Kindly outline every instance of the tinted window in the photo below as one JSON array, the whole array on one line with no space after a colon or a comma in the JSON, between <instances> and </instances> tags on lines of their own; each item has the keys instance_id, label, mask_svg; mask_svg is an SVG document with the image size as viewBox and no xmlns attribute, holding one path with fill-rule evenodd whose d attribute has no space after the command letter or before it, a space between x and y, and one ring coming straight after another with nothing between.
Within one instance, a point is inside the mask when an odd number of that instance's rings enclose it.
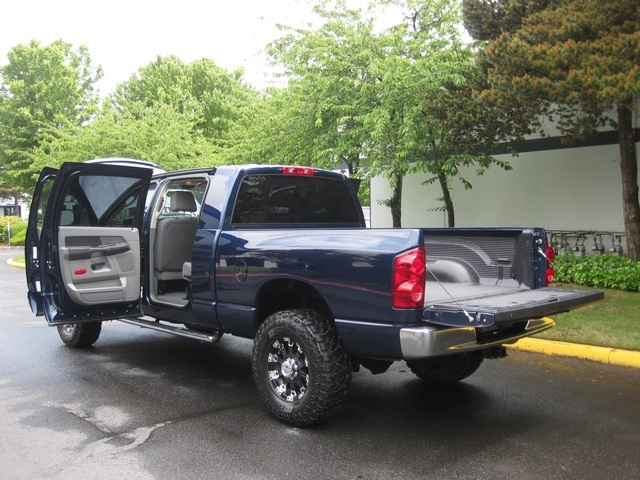
<instances>
[{"instance_id":1,"label":"tinted window","mask_svg":"<svg viewBox=\"0 0 640 480\"><path fill-rule=\"evenodd\" d=\"M39 236L42 230L44 218L49 200L52 188L54 183L55 177L49 177L43 185L40 196L38 201L37 210L37 217L36 223L38 234Z\"/></svg>"},{"instance_id":2,"label":"tinted window","mask_svg":"<svg viewBox=\"0 0 640 480\"><path fill-rule=\"evenodd\" d=\"M69 183L65 192L64 203L60 219L60 225L90 226L134 226L134 221L137 214L139 196L141 183L139 179L126 177L82 174L75 177Z\"/></svg>"},{"instance_id":3,"label":"tinted window","mask_svg":"<svg viewBox=\"0 0 640 480\"><path fill-rule=\"evenodd\" d=\"M89 201L91 207L97 218L101 218L108 208L114 204L125 192L129 191L134 184L139 180L126 177L85 175L79 178L79 183ZM133 203L132 199L131 201L126 203Z\"/></svg>"},{"instance_id":4,"label":"tinted window","mask_svg":"<svg viewBox=\"0 0 640 480\"><path fill-rule=\"evenodd\" d=\"M325 178L281 175L252 175L244 178L237 198L232 221L236 225L263 224L344 224L359 227L360 223L357 207L345 183L339 180Z\"/></svg>"}]
</instances>

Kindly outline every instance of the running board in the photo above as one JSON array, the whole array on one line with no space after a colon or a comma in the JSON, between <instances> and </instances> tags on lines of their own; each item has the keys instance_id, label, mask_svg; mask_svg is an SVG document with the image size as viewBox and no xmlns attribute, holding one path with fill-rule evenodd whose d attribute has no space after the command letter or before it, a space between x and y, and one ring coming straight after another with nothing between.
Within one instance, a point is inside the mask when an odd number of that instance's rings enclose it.
<instances>
[{"instance_id":1,"label":"running board","mask_svg":"<svg viewBox=\"0 0 640 480\"><path fill-rule=\"evenodd\" d=\"M146 328L174 335L210 343L216 343L221 339L221 334L216 332L212 333L199 332L185 328L168 325L160 323L157 321L147 320L140 318L120 318L119 321L141 327L142 328Z\"/></svg>"}]
</instances>

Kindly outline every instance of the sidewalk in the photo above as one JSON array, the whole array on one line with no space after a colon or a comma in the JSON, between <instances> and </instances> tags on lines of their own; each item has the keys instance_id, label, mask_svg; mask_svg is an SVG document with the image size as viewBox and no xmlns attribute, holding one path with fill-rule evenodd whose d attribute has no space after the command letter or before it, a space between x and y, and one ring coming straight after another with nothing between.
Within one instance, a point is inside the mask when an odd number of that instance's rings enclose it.
<instances>
[{"instance_id":1,"label":"sidewalk","mask_svg":"<svg viewBox=\"0 0 640 480\"><path fill-rule=\"evenodd\" d=\"M551 355L571 357L603 363L607 364L631 367L636 368L640 368L640 352L616 349L608 347L603 347L575 344L556 341L533 338L520 339L516 344L506 346L509 349ZM14 262L8 259L7 264L14 267L25 268L24 263Z\"/></svg>"}]
</instances>

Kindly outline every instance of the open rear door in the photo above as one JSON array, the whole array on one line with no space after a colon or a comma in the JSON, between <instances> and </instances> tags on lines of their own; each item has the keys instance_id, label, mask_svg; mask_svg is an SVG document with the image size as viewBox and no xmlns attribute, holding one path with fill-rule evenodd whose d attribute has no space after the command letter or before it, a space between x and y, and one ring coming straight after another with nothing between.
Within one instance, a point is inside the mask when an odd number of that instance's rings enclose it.
<instances>
[{"instance_id":1,"label":"open rear door","mask_svg":"<svg viewBox=\"0 0 640 480\"><path fill-rule=\"evenodd\" d=\"M122 318L140 314L141 274L141 230L146 195L152 173L150 169L110 165L65 163L58 172L52 169L43 170L34 195L30 215L26 250L28 294L32 310L38 315L44 314L50 325Z\"/></svg>"}]
</instances>

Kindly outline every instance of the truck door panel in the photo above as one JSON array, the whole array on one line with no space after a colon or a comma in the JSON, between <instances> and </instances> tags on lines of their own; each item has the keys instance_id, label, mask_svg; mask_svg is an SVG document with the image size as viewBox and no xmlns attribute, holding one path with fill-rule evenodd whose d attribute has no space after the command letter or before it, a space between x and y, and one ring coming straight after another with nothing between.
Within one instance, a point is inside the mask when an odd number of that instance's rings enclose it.
<instances>
[{"instance_id":1,"label":"truck door panel","mask_svg":"<svg viewBox=\"0 0 640 480\"><path fill-rule=\"evenodd\" d=\"M61 273L65 287L70 297L76 304L90 306L107 302L129 302L137 300L140 292L140 243L138 230L124 227L108 229L108 235L98 235L95 227L76 227L68 226L59 228L59 250Z\"/></svg>"}]
</instances>

